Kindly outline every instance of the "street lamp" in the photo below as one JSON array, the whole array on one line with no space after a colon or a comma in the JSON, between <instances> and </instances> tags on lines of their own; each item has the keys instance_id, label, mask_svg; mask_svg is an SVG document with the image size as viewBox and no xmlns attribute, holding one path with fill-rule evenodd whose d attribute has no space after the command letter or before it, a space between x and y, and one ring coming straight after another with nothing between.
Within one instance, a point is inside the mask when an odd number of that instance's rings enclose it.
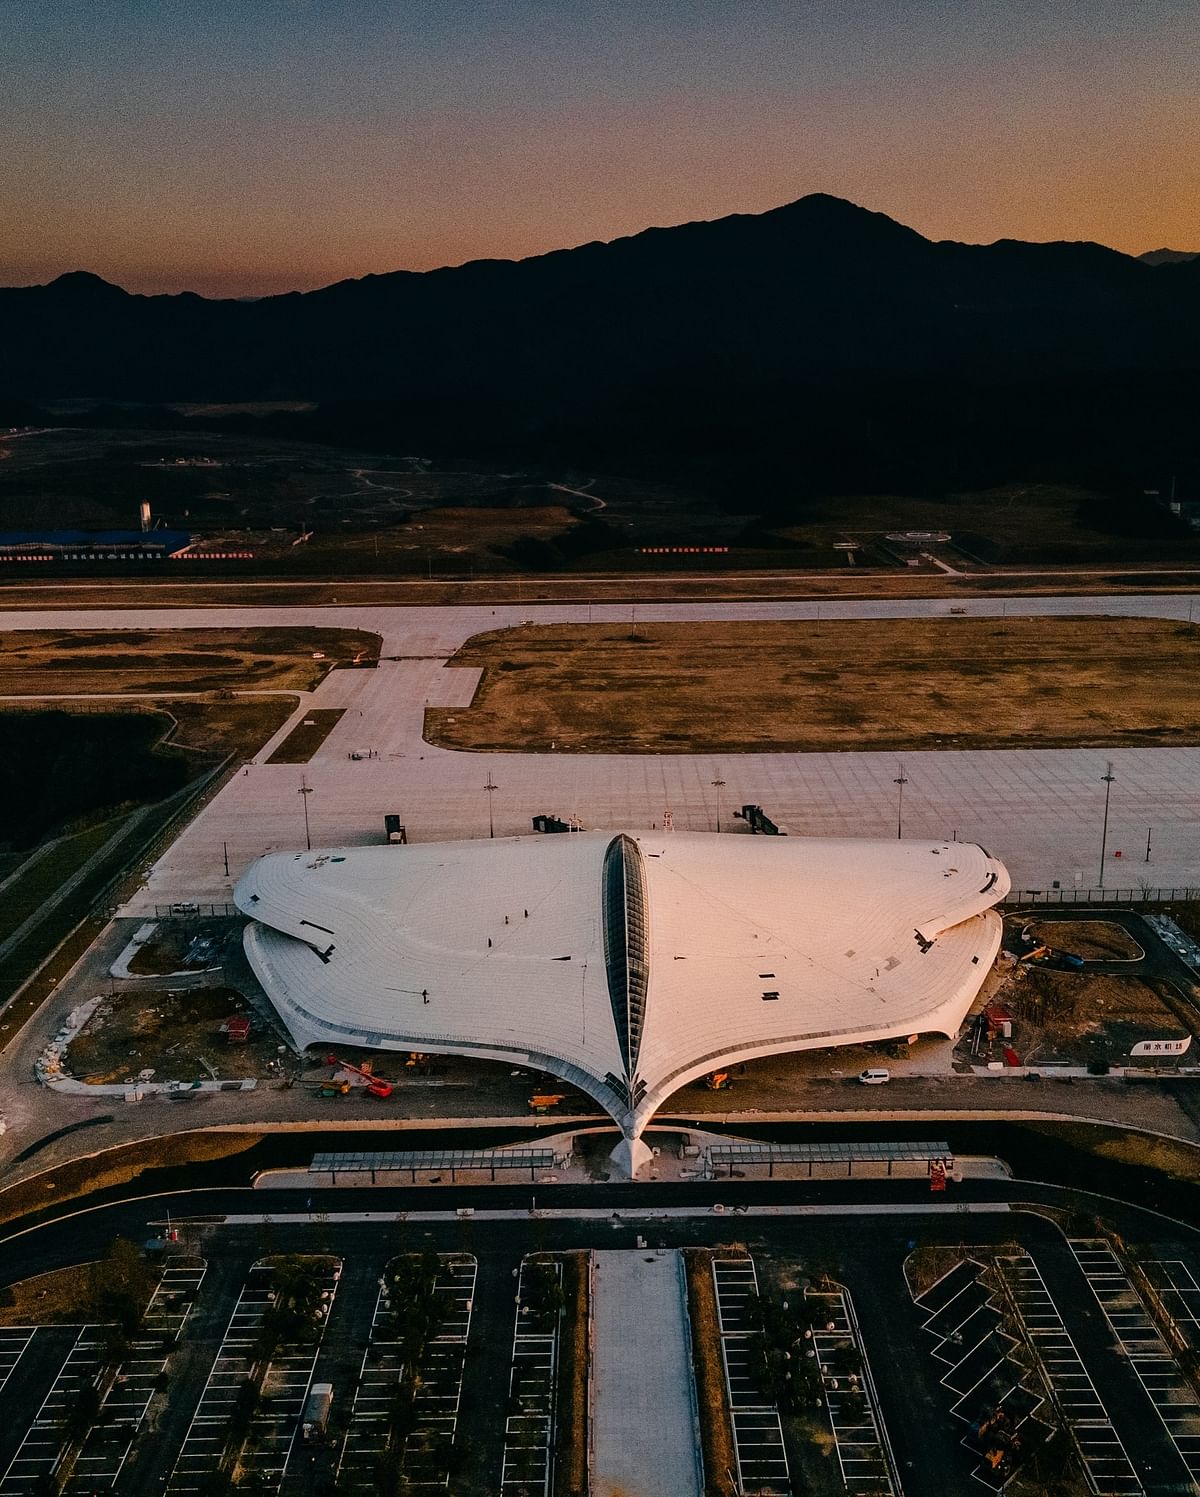
<instances>
[{"instance_id":1,"label":"street lamp","mask_svg":"<svg viewBox=\"0 0 1200 1497\"><path fill-rule=\"evenodd\" d=\"M716 790L716 830L719 834L721 830L721 791L726 783L722 778L717 778L710 782Z\"/></svg>"},{"instance_id":2,"label":"street lamp","mask_svg":"<svg viewBox=\"0 0 1200 1497\"><path fill-rule=\"evenodd\" d=\"M1106 786L1105 795L1099 877L1099 885L1102 889L1104 885L1105 860L1111 786L1115 777L1112 772L1113 766L1112 761L1108 761L1105 775L1101 777Z\"/></svg>"},{"instance_id":3,"label":"street lamp","mask_svg":"<svg viewBox=\"0 0 1200 1497\"><path fill-rule=\"evenodd\" d=\"M499 788L493 781L492 774L489 769L486 782L483 788L488 793L489 837L494 839L493 793Z\"/></svg>"},{"instance_id":4,"label":"street lamp","mask_svg":"<svg viewBox=\"0 0 1200 1497\"><path fill-rule=\"evenodd\" d=\"M304 813L306 848L311 851L311 842L307 798L312 792L314 787L307 786L306 777L302 774L302 780L298 792L302 797Z\"/></svg>"},{"instance_id":5,"label":"street lamp","mask_svg":"<svg viewBox=\"0 0 1200 1497\"><path fill-rule=\"evenodd\" d=\"M898 776L893 781L898 787L897 822L897 839L902 838L902 822L903 790L908 781L904 774L904 769L902 761L898 766L899 770Z\"/></svg>"}]
</instances>

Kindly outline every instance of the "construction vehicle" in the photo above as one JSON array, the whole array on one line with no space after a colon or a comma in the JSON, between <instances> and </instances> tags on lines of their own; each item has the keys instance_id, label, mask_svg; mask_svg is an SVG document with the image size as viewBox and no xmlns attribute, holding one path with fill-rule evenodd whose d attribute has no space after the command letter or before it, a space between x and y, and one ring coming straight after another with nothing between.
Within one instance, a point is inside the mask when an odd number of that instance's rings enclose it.
<instances>
[{"instance_id":1,"label":"construction vehicle","mask_svg":"<svg viewBox=\"0 0 1200 1497\"><path fill-rule=\"evenodd\" d=\"M1076 954L1064 951L1042 944L1025 953L1020 957L1020 961L1031 964L1060 970L1079 971L1085 967L1084 959Z\"/></svg>"},{"instance_id":2,"label":"construction vehicle","mask_svg":"<svg viewBox=\"0 0 1200 1497\"><path fill-rule=\"evenodd\" d=\"M718 1091L729 1089L732 1084L729 1070L718 1070L708 1074L704 1080L704 1085L707 1090Z\"/></svg>"},{"instance_id":3,"label":"construction vehicle","mask_svg":"<svg viewBox=\"0 0 1200 1497\"><path fill-rule=\"evenodd\" d=\"M564 1094L540 1093L531 1096L528 1105L533 1112L543 1115L564 1100Z\"/></svg>"},{"instance_id":4,"label":"construction vehicle","mask_svg":"<svg viewBox=\"0 0 1200 1497\"><path fill-rule=\"evenodd\" d=\"M331 1054L326 1057L326 1063L359 1078L366 1088L367 1095L381 1100L390 1097L394 1085L386 1078L374 1073L369 1063L359 1066ZM333 1085L339 1085L339 1078L335 1078ZM349 1091L349 1082L345 1090Z\"/></svg>"}]
</instances>

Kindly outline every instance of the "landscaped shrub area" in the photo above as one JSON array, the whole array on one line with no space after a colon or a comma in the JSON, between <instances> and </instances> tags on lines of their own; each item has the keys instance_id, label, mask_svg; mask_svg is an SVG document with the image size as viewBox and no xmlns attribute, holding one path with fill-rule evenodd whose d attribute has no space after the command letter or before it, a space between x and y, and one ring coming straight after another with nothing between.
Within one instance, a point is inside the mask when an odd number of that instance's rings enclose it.
<instances>
[{"instance_id":1,"label":"landscaped shrub area","mask_svg":"<svg viewBox=\"0 0 1200 1497\"><path fill-rule=\"evenodd\" d=\"M442 1316L436 1288L442 1265L437 1252L429 1250L421 1253L405 1254L393 1260L385 1270L389 1314L386 1327L389 1340L398 1343L402 1365L386 1414L384 1446L379 1455L376 1470L376 1485L381 1497L392 1497L406 1489L404 1465L409 1442L419 1438L417 1401L422 1385L422 1373L430 1347L440 1328Z\"/></svg>"},{"instance_id":2,"label":"landscaped shrub area","mask_svg":"<svg viewBox=\"0 0 1200 1497\"><path fill-rule=\"evenodd\" d=\"M584 1497L588 1484L588 1392L590 1291L589 1254L581 1251L561 1254L564 1317L560 1327L558 1407L555 1484L556 1497Z\"/></svg>"},{"instance_id":3,"label":"landscaped shrub area","mask_svg":"<svg viewBox=\"0 0 1200 1497\"><path fill-rule=\"evenodd\" d=\"M327 1275L337 1262L325 1256L283 1254L272 1259L271 1301L262 1318L255 1347L256 1357L265 1363L273 1359L281 1347L300 1347L320 1341L326 1313L324 1290Z\"/></svg>"},{"instance_id":4,"label":"landscaped shrub area","mask_svg":"<svg viewBox=\"0 0 1200 1497\"><path fill-rule=\"evenodd\" d=\"M734 1489L726 1474L736 1469L736 1460L721 1357L719 1319L711 1266L712 1254L706 1249L688 1248L683 1250L687 1284L688 1309L691 1327L693 1367L698 1400L705 1482L705 1497L733 1497Z\"/></svg>"}]
</instances>

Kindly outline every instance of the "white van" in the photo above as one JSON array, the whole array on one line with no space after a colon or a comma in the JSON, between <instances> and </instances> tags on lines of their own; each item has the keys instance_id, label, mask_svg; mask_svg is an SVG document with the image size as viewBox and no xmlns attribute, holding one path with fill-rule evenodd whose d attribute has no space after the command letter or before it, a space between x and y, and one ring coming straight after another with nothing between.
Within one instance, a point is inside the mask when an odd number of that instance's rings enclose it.
<instances>
[{"instance_id":1,"label":"white van","mask_svg":"<svg viewBox=\"0 0 1200 1497\"><path fill-rule=\"evenodd\" d=\"M879 1068L868 1068L860 1072L858 1079L860 1083L868 1085L877 1085L886 1083L890 1081L890 1070Z\"/></svg>"}]
</instances>

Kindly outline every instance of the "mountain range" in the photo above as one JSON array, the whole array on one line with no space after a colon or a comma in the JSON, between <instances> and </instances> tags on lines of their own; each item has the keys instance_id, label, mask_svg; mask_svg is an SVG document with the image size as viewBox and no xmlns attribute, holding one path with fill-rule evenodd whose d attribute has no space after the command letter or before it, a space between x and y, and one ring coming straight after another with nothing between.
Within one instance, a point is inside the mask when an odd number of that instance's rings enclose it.
<instances>
[{"instance_id":1,"label":"mountain range","mask_svg":"<svg viewBox=\"0 0 1200 1497\"><path fill-rule=\"evenodd\" d=\"M685 224L517 261L481 261L424 273L398 271L255 301L134 295L82 271L40 287L0 289L0 395L10 402L81 396L112 402L315 400L307 428L316 436L377 434L433 449L684 453L730 467L753 451L794 462L808 452L826 481L842 455L852 468L928 466L940 450L951 466L995 466L1005 442L1018 458L1079 466L1090 446L1104 463L1189 462L1195 458L1194 404L1200 381L1200 259L1154 252L1141 260L1092 243L936 243L886 217L837 198L817 194L765 213Z\"/></svg>"}]
</instances>

